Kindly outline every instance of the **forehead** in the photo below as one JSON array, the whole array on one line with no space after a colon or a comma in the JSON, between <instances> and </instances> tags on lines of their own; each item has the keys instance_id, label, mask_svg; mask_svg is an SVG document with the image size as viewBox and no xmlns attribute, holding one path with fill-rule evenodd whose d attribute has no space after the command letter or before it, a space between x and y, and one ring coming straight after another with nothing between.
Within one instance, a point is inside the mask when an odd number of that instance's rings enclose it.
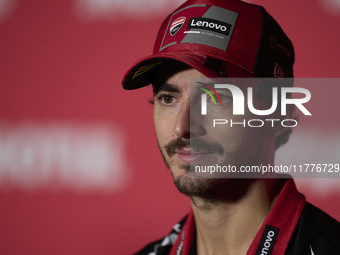
<instances>
[{"instance_id":1,"label":"forehead","mask_svg":"<svg viewBox=\"0 0 340 255\"><path fill-rule=\"evenodd\" d=\"M178 61L170 60L159 66L155 73L154 82L152 83L154 94L161 90L163 86L168 84L179 87L190 84L190 78L205 78L206 76L201 73L197 70L184 63Z\"/></svg>"}]
</instances>

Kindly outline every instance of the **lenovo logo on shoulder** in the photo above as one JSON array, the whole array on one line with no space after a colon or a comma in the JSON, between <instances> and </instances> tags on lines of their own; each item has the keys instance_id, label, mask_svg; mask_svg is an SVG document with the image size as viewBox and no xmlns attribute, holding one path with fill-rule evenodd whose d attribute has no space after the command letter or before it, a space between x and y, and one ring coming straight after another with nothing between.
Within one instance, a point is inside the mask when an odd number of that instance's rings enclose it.
<instances>
[{"instance_id":1,"label":"lenovo logo on shoulder","mask_svg":"<svg viewBox=\"0 0 340 255\"><path fill-rule=\"evenodd\" d=\"M228 36L230 32L232 25L218 20L207 18L195 17L190 19L188 24L187 29L201 29L219 33Z\"/></svg>"}]
</instances>

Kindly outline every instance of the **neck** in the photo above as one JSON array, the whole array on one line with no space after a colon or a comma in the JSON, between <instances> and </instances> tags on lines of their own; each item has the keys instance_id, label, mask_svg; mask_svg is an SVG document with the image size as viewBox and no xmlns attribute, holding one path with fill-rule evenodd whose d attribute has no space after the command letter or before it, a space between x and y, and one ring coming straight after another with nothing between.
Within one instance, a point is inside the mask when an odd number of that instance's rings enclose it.
<instances>
[{"instance_id":1,"label":"neck","mask_svg":"<svg viewBox=\"0 0 340 255\"><path fill-rule=\"evenodd\" d=\"M220 184L217 188L215 194L224 194L219 196L201 197L191 197L192 206L195 219L197 237L197 254L201 255L208 254L246 254L248 249L273 205L280 189L278 179L229 179Z\"/></svg>"}]
</instances>

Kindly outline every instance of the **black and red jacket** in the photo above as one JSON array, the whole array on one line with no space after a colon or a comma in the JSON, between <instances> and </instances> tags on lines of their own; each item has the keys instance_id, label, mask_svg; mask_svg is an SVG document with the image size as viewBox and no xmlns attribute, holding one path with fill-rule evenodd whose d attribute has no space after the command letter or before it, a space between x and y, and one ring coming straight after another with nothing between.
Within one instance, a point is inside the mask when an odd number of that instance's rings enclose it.
<instances>
[{"instance_id":1,"label":"black and red jacket","mask_svg":"<svg viewBox=\"0 0 340 255\"><path fill-rule=\"evenodd\" d=\"M340 223L319 209L307 202L303 194L297 191L295 184L293 179L288 179L285 183L274 205L254 239L247 252L247 255L305 255L321 255L325 254L332 255L340 255ZM176 224L170 234L164 238L150 244L136 254L139 255L163 255L167 254L174 255L196 255L195 225L192 210L186 217Z\"/></svg>"}]
</instances>

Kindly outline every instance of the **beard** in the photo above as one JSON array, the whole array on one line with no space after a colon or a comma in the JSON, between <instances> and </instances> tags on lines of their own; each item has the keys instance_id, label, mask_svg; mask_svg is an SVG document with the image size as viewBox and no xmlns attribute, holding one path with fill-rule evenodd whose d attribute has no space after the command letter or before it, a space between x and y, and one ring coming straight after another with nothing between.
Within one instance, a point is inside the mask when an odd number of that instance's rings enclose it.
<instances>
[{"instance_id":1,"label":"beard","mask_svg":"<svg viewBox=\"0 0 340 255\"><path fill-rule=\"evenodd\" d=\"M212 142L208 142L198 138L184 139L178 138L165 145L162 150L160 144L159 147L166 166L170 169L177 167L185 171L177 177L174 173L174 168L171 172L173 176L175 186L181 193L190 197L199 197L204 199L213 200L221 196L220 192L224 193L228 193L228 197L233 195L230 193L242 193L243 191L235 192L244 184L240 184L245 181L245 176L241 177L237 173L232 176L231 175L218 178L194 178L195 172L195 164L181 164L176 166L174 160L174 156L178 150L185 148L189 148L197 152L207 152L217 156L222 156L221 159L229 159L227 164L234 166L239 170L241 165L256 165L263 152L263 148L260 142L263 138L263 134L259 132L257 138L243 143L249 145L241 149L239 148L233 149L226 151L224 149L220 144ZM249 173L247 178L254 178ZM242 178L242 182L238 180L238 178ZM243 156L247 154L247 158ZM190 173L193 175L190 177Z\"/></svg>"},{"instance_id":2,"label":"beard","mask_svg":"<svg viewBox=\"0 0 340 255\"><path fill-rule=\"evenodd\" d=\"M194 197L198 197L206 199L211 199L217 196L218 194L217 189L224 181L225 183L225 179L207 178L193 178L187 175L182 175L176 178L174 176L174 183L179 192L191 198Z\"/></svg>"},{"instance_id":3,"label":"beard","mask_svg":"<svg viewBox=\"0 0 340 255\"><path fill-rule=\"evenodd\" d=\"M194 178L189 176L190 170L194 172L194 166L189 164L183 164L179 167L184 170L185 174L180 175L179 177L175 177L173 173L174 183L176 187L181 193L190 197L200 197L205 198L212 197L214 188L220 185L224 181L223 179L209 178ZM166 153L170 159L175 155L177 150L189 147L197 152L201 152L202 151L220 155L224 155L224 150L222 146L216 143L206 142L200 139L195 139L185 140L181 138L172 141L164 147L165 151L164 152L159 144L159 146L164 162L171 171L171 162L168 161L165 155Z\"/></svg>"}]
</instances>

